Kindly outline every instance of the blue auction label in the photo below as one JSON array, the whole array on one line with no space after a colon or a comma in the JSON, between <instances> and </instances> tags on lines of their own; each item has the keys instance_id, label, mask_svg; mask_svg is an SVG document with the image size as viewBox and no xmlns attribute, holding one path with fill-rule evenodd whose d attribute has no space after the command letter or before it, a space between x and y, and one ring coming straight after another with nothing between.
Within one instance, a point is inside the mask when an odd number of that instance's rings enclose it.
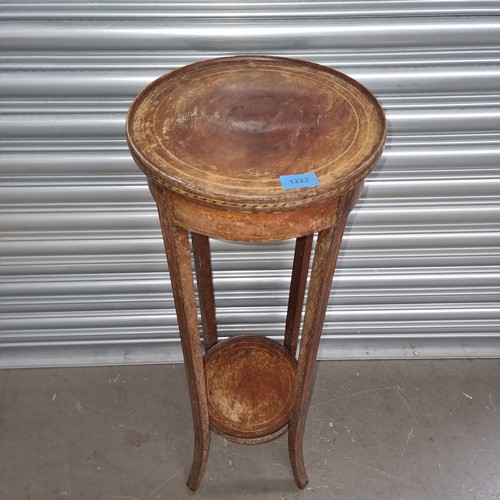
<instances>
[{"instance_id":1,"label":"blue auction label","mask_svg":"<svg viewBox=\"0 0 500 500\"><path fill-rule=\"evenodd\" d=\"M305 173L303 174L286 175L280 176L280 179L283 189L288 189L303 188L315 186L319 185L319 181L315 173Z\"/></svg>"}]
</instances>

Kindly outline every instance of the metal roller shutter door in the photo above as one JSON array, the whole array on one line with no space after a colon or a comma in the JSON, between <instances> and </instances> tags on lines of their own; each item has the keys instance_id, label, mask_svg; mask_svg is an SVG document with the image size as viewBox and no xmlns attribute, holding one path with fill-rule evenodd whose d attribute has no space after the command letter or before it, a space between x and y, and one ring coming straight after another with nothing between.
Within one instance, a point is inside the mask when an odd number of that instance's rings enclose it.
<instances>
[{"instance_id":1,"label":"metal roller shutter door","mask_svg":"<svg viewBox=\"0 0 500 500\"><path fill-rule=\"evenodd\" d=\"M298 57L334 67L361 81L379 97L389 118L389 141L381 162L367 181L364 196L350 217L321 345L321 358L499 356L500 352L500 1L453 1L233 2L229 3L199 2L40 2L19 0L2 4L0 98L0 262L1 268L0 367L175 361L182 359L156 211L144 179L129 156L124 137L124 115L134 95L155 77L189 62L222 55L256 53ZM248 331L280 337L284 321L293 243L266 245L213 242L219 324L222 335Z\"/></svg>"}]
</instances>

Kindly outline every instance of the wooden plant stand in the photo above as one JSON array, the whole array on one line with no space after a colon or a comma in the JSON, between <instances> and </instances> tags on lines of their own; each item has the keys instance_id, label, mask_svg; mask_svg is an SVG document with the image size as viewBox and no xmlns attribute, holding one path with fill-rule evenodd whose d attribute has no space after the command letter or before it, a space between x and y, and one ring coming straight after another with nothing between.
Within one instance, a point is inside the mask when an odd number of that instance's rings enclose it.
<instances>
[{"instance_id":1,"label":"wooden plant stand","mask_svg":"<svg viewBox=\"0 0 500 500\"><path fill-rule=\"evenodd\" d=\"M386 130L384 112L374 97L360 84L335 70L303 61L274 57L243 56L216 59L189 65L159 78L138 95L130 109L126 128L130 150L138 166L144 171L157 204L166 250L191 400L195 438L194 458L187 485L194 491L199 487L208 457L211 429L236 443L253 444L269 441L288 431L289 455L296 484L303 489L308 482L303 455L303 435L313 380L314 367L335 267L347 216L360 195L365 178L381 156ZM248 242L263 242L297 238L283 345L259 335L244 335L218 341L209 241L209 237ZM310 277L299 354L297 346L314 232L318 234ZM189 241L191 233L204 341L201 347Z\"/></svg>"}]
</instances>

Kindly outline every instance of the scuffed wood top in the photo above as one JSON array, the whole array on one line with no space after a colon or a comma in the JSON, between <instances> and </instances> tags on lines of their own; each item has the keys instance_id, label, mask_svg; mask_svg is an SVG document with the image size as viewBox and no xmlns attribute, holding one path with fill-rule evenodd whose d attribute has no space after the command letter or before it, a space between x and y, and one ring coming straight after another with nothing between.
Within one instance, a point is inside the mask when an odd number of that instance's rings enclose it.
<instances>
[{"instance_id":1,"label":"scuffed wood top","mask_svg":"<svg viewBox=\"0 0 500 500\"><path fill-rule=\"evenodd\" d=\"M342 74L326 67L302 61L277 57L244 56L209 60L184 67L160 77L140 93L130 108L127 120L127 136L132 154L138 165L150 179L165 186L181 196L204 205L246 212L274 212L311 206L335 197L360 182L372 169L381 153L386 131L384 112L373 95L357 82ZM279 176L315 173L320 185L304 188L284 189Z\"/></svg>"}]
</instances>

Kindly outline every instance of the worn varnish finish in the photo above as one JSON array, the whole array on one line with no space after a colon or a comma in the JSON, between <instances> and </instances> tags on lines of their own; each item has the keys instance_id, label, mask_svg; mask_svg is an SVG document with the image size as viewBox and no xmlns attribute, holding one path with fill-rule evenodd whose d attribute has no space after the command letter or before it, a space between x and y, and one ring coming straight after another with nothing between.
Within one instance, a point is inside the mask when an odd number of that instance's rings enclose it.
<instances>
[{"instance_id":1,"label":"worn varnish finish","mask_svg":"<svg viewBox=\"0 0 500 500\"><path fill-rule=\"evenodd\" d=\"M384 113L373 96L358 83L340 73L315 64L284 58L244 56L211 60L187 66L161 77L141 92L132 105L127 118L127 137L133 158L146 175L158 207L169 266L191 398L195 435L194 459L187 486L197 490L207 461L211 428L231 440L245 444L266 442L289 430L289 455L296 482L302 489L308 482L301 445L313 380L314 366L334 271L347 216L360 195L363 181L381 155L386 130ZM273 241L297 237L283 347L266 338L248 335L218 342L209 241L209 237L243 241ZM284 190L279 176L316 173L319 186ZM313 237L319 233L314 255L299 354L296 359L297 346ZM205 350L201 349L188 235L192 238Z\"/></svg>"},{"instance_id":2,"label":"worn varnish finish","mask_svg":"<svg viewBox=\"0 0 500 500\"><path fill-rule=\"evenodd\" d=\"M264 440L287 425L294 398L295 378L297 362L283 346L268 338L248 335L244 335L222 341L205 355L205 367L208 395L209 412L212 428L230 438L239 438L241 443L246 438Z\"/></svg>"}]
</instances>

